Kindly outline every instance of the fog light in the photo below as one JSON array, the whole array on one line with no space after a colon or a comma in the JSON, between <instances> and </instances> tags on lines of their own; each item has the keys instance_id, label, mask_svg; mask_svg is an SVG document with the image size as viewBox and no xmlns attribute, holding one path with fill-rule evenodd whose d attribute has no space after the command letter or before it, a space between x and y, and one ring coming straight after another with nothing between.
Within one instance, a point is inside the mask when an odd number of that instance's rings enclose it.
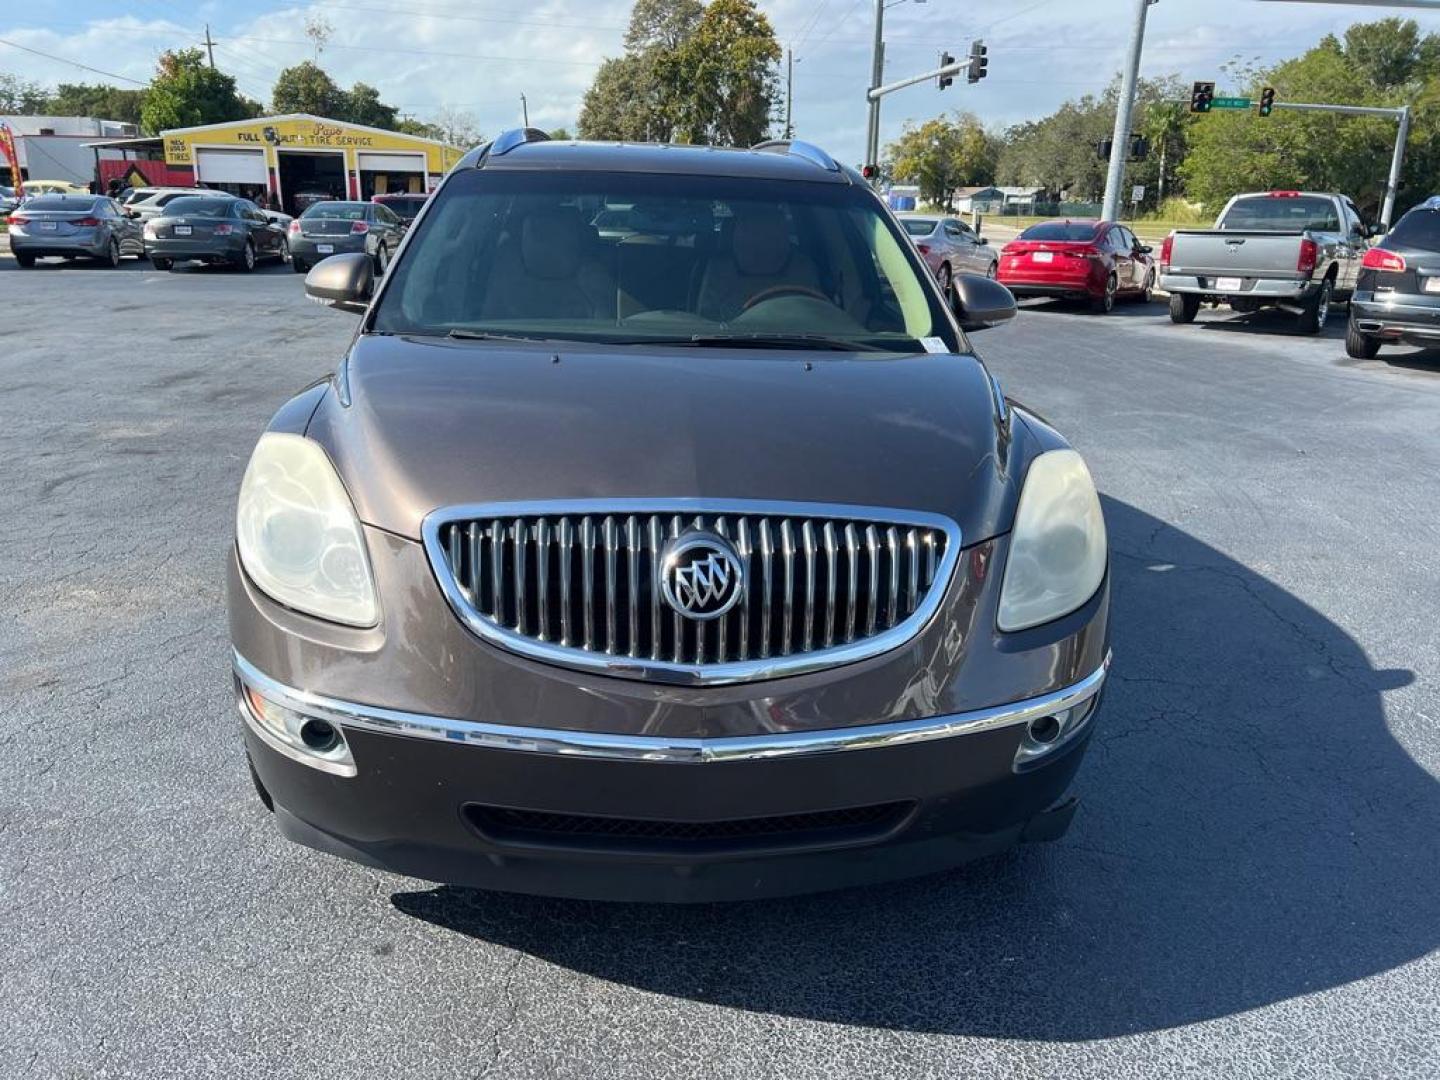
<instances>
[{"instance_id":1,"label":"fog light","mask_svg":"<svg viewBox=\"0 0 1440 1080\"><path fill-rule=\"evenodd\" d=\"M1030 721L1017 749L1014 761L1014 771L1021 771L1039 764L1075 739L1086 727L1098 704L1099 698L1097 694L1080 703Z\"/></svg>"},{"instance_id":2,"label":"fog light","mask_svg":"<svg viewBox=\"0 0 1440 1080\"><path fill-rule=\"evenodd\" d=\"M334 775L349 777L356 775L356 767L344 735L338 727L325 719L300 713L265 697L252 688L240 684L240 709L251 728L270 748L295 761Z\"/></svg>"}]
</instances>

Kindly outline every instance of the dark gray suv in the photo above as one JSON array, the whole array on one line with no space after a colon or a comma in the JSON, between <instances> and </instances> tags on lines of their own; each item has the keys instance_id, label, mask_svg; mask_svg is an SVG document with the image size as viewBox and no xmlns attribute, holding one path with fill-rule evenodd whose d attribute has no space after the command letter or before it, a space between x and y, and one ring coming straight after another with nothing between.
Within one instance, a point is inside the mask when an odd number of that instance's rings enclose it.
<instances>
[{"instance_id":1,"label":"dark gray suv","mask_svg":"<svg viewBox=\"0 0 1440 1080\"><path fill-rule=\"evenodd\" d=\"M446 177L379 283L367 254L335 255L308 273L310 296L363 312L353 344L333 375L284 404L257 445L241 485L228 591L236 692L255 784L285 836L331 853L420 878L496 889L597 898L684 901L773 896L930 871L1066 830L1076 802L1066 794L1090 734L1108 666L1108 547L1098 496L1082 459L1043 421L1006 400L964 335L1014 316L1013 298L996 282L961 274L943 294L890 213L855 172L798 140L740 149L562 143L520 130L472 152Z\"/></svg>"}]
</instances>

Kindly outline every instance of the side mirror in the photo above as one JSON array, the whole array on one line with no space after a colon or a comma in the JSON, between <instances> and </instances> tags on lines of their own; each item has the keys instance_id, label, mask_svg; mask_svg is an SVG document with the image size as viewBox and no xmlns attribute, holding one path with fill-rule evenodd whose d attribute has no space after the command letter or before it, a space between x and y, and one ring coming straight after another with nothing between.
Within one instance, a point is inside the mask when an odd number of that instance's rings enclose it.
<instances>
[{"instance_id":1,"label":"side mirror","mask_svg":"<svg viewBox=\"0 0 1440 1080\"><path fill-rule=\"evenodd\" d=\"M1384 235L1386 231L1384 226L1380 224L1371 224L1366 227L1365 232L1366 236L1370 238Z\"/></svg>"},{"instance_id":2,"label":"side mirror","mask_svg":"<svg viewBox=\"0 0 1440 1080\"><path fill-rule=\"evenodd\" d=\"M955 276L952 283L952 308L963 330L972 332L992 327L1014 318L1017 312L1015 298L1007 288L994 280L980 275L966 273Z\"/></svg>"},{"instance_id":3,"label":"side mirror","mask_svg":"<svg viewBox=\"0 0 1440 1080\"><path fill-rule=\"evenodd\" d=\"M1153 246L1149 245L1139 245L1136 250L1141 254L1151 254L1153 251Z\"/></svg>"},{"instance_id":4,"label":"side mirror","mask_svg":"<svg viewBox=\"0 0 1440 1080\"><path fill-rule=\"evenodd\" d=\"M364 251L330 256L317 263L307 274L305 281L305 292L310 298L338 309L359 312L364 310L372 294L374 281L373 266L370 258Z\"/></svg>"},{"instance_id":5,"label":"side mirror","mask_svg":"<svg viewBox=\"0 0 1440 1080\"><path fill-rule=\"evenodd\" d=\"M126 218L137 219L141 217L141 215L139 211L135 209L126 209L122 212Z\"/></svg>"},{"instance_id":6,"label":"side mirror","mask_svg":"<svg viewBox=\"0 0 1440 1080\"><path fill-rule=\"evenodd\" d=\"M977 238L977 243L982 246L988 246L990 243L989 239L982 236Z\"/></svg>"}]
</instances>

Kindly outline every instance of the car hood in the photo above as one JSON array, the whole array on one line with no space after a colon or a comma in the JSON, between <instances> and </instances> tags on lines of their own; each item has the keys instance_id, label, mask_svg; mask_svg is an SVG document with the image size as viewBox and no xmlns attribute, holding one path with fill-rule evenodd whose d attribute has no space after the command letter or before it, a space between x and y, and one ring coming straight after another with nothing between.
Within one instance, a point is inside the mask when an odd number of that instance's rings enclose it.
<instances>
[{"instance_id":1,"label":"car hood","mask_svg":"<svg viewBox=\"0 0 1440 1080\"><path fill-rule=\"evenodd\" d=\"M567 343L553 347L362 335L306 432L329 452L364 522L408 538L419 538L424 516L442 506L476 502L622 498L699 498L807 501L905 509L944 514L957 522L967 545L1008 530L1016 497L1010 425L999 420L990 375L973 356L871 354L612 346Z\"/></svg>"}]
</instances>

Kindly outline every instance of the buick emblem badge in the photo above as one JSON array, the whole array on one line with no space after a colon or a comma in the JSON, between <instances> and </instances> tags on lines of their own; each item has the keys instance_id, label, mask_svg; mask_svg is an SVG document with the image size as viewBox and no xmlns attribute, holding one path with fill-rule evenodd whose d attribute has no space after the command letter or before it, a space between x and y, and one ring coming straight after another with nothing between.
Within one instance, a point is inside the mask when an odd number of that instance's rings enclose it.
<instances>
[{"instance_id":1,"label":"buick emblem badge","mask_svg":"<svg viewBox=\"0 0 1440 1080\"><path fill-rule=\"evenodd\" d=\"M658 570L658 583L662 596L670 607L686 618L702 621L719 618L731 610L743 595L745 587L744 565L729 541L715 533L702 530L691 530L671 539L664 548Z\"/></svg>"}]
</instances>

